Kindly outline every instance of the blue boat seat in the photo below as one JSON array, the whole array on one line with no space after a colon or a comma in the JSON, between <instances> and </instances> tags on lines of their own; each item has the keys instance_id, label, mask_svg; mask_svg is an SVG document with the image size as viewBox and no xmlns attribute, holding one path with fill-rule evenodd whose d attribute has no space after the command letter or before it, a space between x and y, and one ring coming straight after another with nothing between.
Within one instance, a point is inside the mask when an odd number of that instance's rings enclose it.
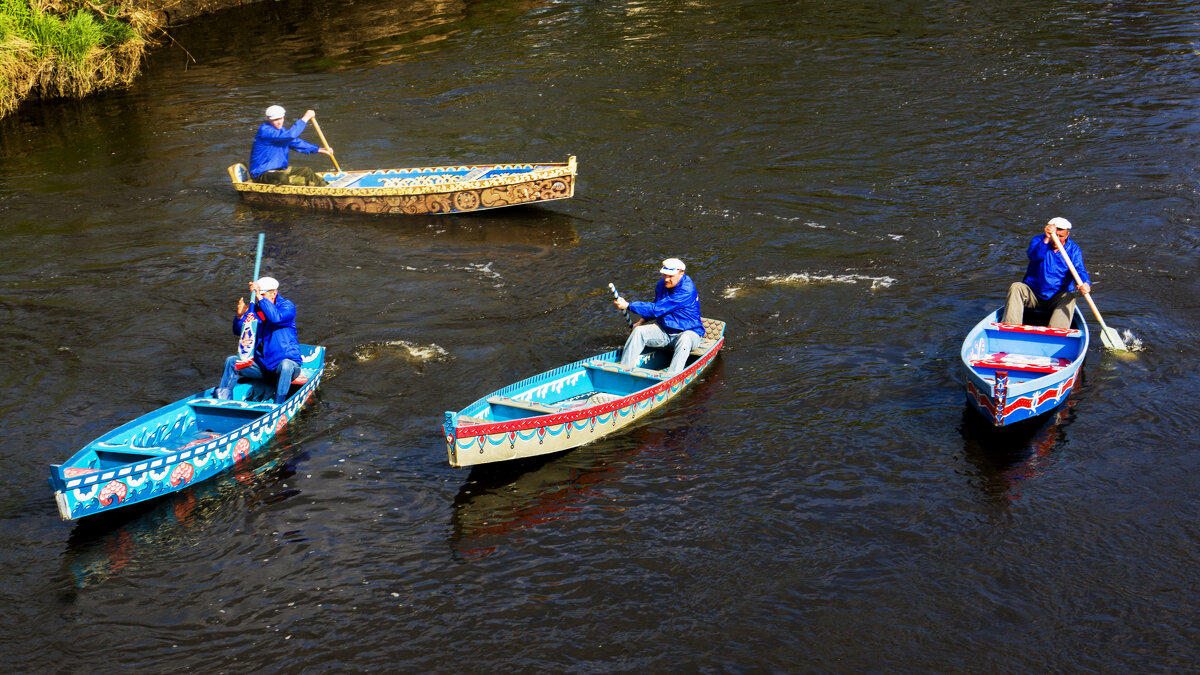
<instances>
[{"instance_id":1,"label":"blue boat seat","mask_svg":"<svg viewBox=\"0 0 1200 675\"><path fill-rule=\"evenodd\" d=\"M193 408L229 409L259 412L268 412L277 407L277 404L270 402L251 402L236 400L222 400L210 398L191 400L187 404Z\"/></svg>"},{"instance_id":2,"label":"blue boat seat","mask_svg":"<svg viewBox=\"0 0 1200 675\"><path fill-rule=\"evenodd\" d=\"M169 454L176 451L170 448L154 446L152 447L133 447L127 444L118 446L110 446L98 443L91 446L94 451L98 453L103 453L142 456L159 456Z\"/></svg>"}]
</instances>

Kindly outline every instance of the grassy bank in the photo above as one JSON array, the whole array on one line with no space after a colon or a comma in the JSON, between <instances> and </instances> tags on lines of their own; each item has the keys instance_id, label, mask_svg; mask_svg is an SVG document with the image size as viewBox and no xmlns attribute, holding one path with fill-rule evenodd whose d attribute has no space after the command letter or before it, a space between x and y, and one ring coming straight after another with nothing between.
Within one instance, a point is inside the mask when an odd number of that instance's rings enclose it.
<instances>
[{"instance_id":1,"label":"grassy bank","mask_svg":"<svg viewBox=\"0 0 1200 675\"><path fill-rule=\"evenodd\" d=\"M136 75L151 32L159 27L156 12L128 4L103 4L78 0L0 0L0 117L9 114L26 98L49 98L81 97L93 92L128 85Z\"/></svg>"}]
</instances>

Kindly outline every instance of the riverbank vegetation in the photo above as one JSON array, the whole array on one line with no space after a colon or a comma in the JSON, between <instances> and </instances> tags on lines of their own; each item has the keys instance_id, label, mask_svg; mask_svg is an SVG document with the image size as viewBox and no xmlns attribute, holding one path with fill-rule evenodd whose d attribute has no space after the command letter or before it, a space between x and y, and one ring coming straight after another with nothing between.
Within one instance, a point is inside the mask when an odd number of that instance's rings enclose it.
<instances>
[{"instance_id":1,"label":"riverbank vegetation","mask_svg":"<svg viewBox=\"0 0 1200 675\"><path fill-rule=\"evenodd\" d=\"M127 86L136 75L153 31L160 28L157 12L133 5L99 4L85 0L0 0L0 117L9 114L27 97L45 99L84 96L92 92Z\"/></svg>"}]
</instances>

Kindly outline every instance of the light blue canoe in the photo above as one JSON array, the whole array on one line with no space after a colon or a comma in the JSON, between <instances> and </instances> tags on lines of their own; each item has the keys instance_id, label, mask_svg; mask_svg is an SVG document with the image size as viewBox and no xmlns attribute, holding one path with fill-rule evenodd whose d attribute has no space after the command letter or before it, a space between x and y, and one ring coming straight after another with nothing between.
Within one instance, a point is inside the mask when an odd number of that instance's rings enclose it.
<instances>
[{"instance_id":1,"label":"light blue canoe","mask_svg":"<svg viewBox=\"0 0 1200 675\"><path fill-rule=\"evenodd\" d=\"M967 402L996 426L1005 426L1049 412L1065 402L1078 380L1089 343L1089 330L1082 314L1076 307L1070 329L1061 329L1038 326L1006 324L1002 322L1004 308L986 315L968 334L963 343L960 354L965 380Z\"/></svg>"},{"instance_id":2,"label":"light blue canoe","mask_svg":"<svg viewBox=\"0 0 1200 675\"><path fill-rule=\"evenodd\" d=\"M303 363L286 402L274 404L274 386L267 387L262 381L238 383L230 401L214 400L211 389L187 397L138 418L111 431L89 443L60 465L52 465L49 481L63 520L71 520L128 506L174 492L211 477L263 448L297 415L316 391L324 372L325 348L320 346L300 345Z\"/></svg>"},{"instance_id":3,"label":"light blue canoe","mask_svg":"<svg viewBox=\"0 0 1200 675\"><path fill-rule=\"evenodd\" d=\"M705 337L691 353L683 371L672 376L665 372L673 353L648 347L635 367L620 366L621 349L607 352L548 371L502 388L456 412L446 412L443 426L450 465L460 467L511 460L565 451L619 431L674 399L709 367L724 344L724 321L704 318Z\"/></svg>"}]
</instances>

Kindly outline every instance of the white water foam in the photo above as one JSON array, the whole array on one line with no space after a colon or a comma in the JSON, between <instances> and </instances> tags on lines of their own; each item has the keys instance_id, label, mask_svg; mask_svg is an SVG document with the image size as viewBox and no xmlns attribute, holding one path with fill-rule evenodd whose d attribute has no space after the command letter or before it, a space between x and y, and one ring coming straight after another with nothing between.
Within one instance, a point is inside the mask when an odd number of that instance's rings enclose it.
<instances>
[{"instance_id":1,"label":"white water foam","mask_svg":"<svg viewBox=\"0 0 1200 675\"><path fill-rule=\"evenodd\" d=\"M396 351L412 360L420 362L441 361L449 358L449 353L437 344L423 345L418 345L402 340L389 341L363 344L355 347L352 354L357 361L369 361L381 355L386 351Z\"/></svg>"},{"instance_id":2,"label":"white water foam","mask_svg":"<svg viewBox=\"0 0 1200 675\"><path fill-rule=\"evenodd\" d=\"M1129 329L1125 329L1122 334L1123 341L1127 349L1132 352L1143 351L1145 347L1142 340L1134 335Z\"/></svg>"},{"instance_id":3,"label":"white water foam","mask_svg":"<svg viewBox=\"0 0 1200 675\"><path fill-rule=\"evenodd\" d=\"M775 275L759 276L753 279L763 286L786 285L796 285L822 283L833 283L856 284L862 282L870 282L870 290L876 290L889 287L897 281L893 278L886 276L868 276L854 273L836 274L825 274L794 273L785 275ZM729 286L722 293L723 298L733 298L743 293L747 289L742 286Z\"/></svg>"},{"instance_id":4,"label":"white water foam","mask_svg":"<svg viewBox=\"0 0 1200 675\"><path fill-rule=\"evenodd\" d=\"M895 283L896 279L886 276L879 276L875 277L852 273L846 274L825 274L794 273L786 275L772 275L755 277L766 285L797 285L815 283L837 283L856 284L860 282L870 282L872 290L889 287Z\"/></svg>"}]
</instances>

